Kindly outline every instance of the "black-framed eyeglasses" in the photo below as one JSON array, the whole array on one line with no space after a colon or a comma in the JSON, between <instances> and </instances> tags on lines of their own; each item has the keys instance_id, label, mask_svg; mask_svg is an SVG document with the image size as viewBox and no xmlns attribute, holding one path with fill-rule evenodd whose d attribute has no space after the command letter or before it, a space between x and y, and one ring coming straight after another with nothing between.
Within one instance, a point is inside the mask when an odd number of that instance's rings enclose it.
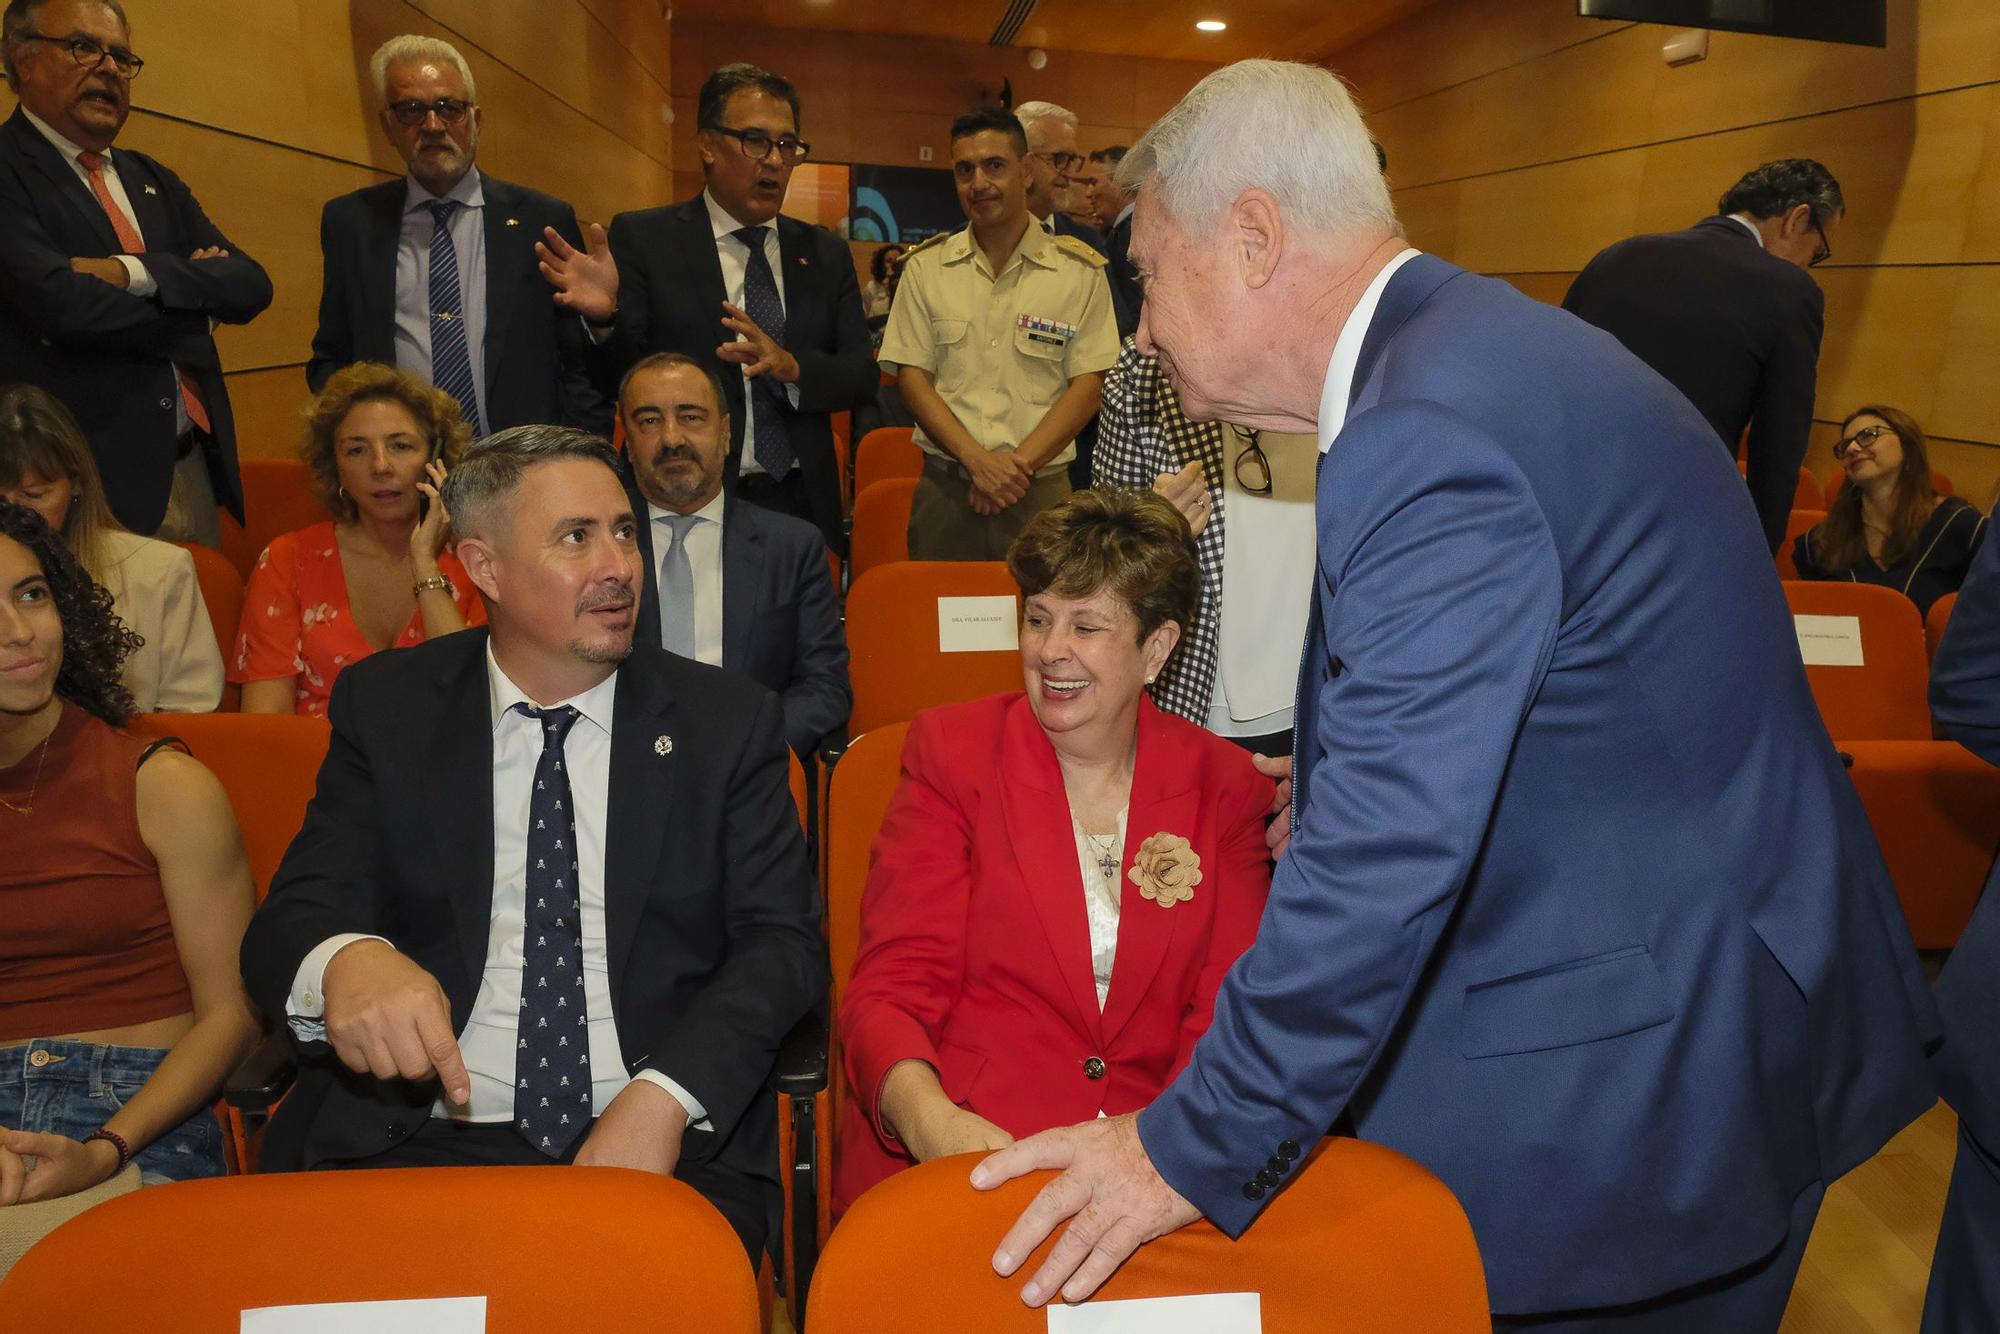
<instances>
[{"instance_id":1,"label":"black-framed eyeglasses","mask_svg":"<svg viewBox=\"0 0 2000 1334\"><path fill-rule=\"evenodd\" d=\"M1893 434L1893 428L1886 425L1874 425L1863 429L1839 441L1833 446L1832 455L1836 461L1840 461L1855 447L1872 447L1873 443L1884 434Z\"/></svg>"},{"instance_id":2,"label":"black-framed eyeglasses","mask_svg":"<svg viewBox=\"0 0 2000 1334\"><path fill-rule=\"evenodd\" d=\"M433 101L406 99L391 102L387 108L398 123L407 127L423 125L430 115L435 114L442 125L449 127L462 123L474 105L468 101L451 98L440 98Z\"/></svg>"},{"instance_id":3,"label":"black-framed eyeglasses","mask_svg":"<svg viewBox=\"0 0 2000 1334\"><path fill-rule=\"evenodd\" d=\"M774 137L763 131L755 129L739 129L723 126L708 126L713 131L736 139L744 155L756 161L764 161L775 146L784 162L794 164L802 161L809 155L810 145L795 136L789 135Z\"/></svg>"},{"instance_id":4,"label":"black-framed eyeglasses","mask_svg":"<svg viewBox=\"0 0 2000 1334\"><path fill-rule=\"evenodd\" d=\"M108 55L119 75L127 80L136 79L146 62L129 50L118 47L108 47L90 38L82 36L56 37L30 33L22 35L19 40L33 42L41 42L65 48L80 67L94 70Z\"/></svg>"},{"instance_id":5,"label":"black-framed eyeglasses","mask_svg":"<svg viewBox=\"0 0 2000 1334\"><path fill-rule=\"evenodd\" d=\"M1808 268L1816 267L1828 261L1833 255L1825 233L1818 221L1814 218L1812 225L1819 238L1819 244L1814 254L1808 262Z\"/></svg>"},{"instance_id":6,"label":"black-framed eyeglasses","mask_svg":"<svg viewBox=\"0 0 2000 1334\"><path fill-rule=\"evenodd\" d=\"M1234 475L1238 484L1246 493L1264 496L1272 495L1273 482L1268 458L1260 447L1260 431L1246 428L1237 428L1245 439L1245 446L1238 454L1233 465Z\"/></svg>"},{"instance_id":7,"label":"black-framed eyeglasses","mask_svg":"<svg viewBox=\"0 0 2000 1334\"><path fill-rule=\"evenodd\" d=\"M1068 174L1083 166L1086 160L1080 153L1068 152L1037 152L1030 155L1042 158L1048 162L1058 174Z\"/></svg>"}]
</instances>

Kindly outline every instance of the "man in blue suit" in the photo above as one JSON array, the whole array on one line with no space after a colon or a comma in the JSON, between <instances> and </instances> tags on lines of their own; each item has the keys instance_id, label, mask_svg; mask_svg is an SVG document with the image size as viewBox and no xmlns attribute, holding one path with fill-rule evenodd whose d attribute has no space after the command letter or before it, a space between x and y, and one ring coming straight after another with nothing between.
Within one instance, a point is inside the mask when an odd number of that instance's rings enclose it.
<instances>
[{"instance_id":1,"label":"man in blue suit","mask_svg":"<svg viewBox=\"0 0 2000 1334\"><path fill-rule=\"evenodd\" d=\"M1867 1158L1935 1099L1923 1054L1936 1014L1863 810L1816 713L1777 581L1741 480L1686 400L1607 336L1510 288L1407 249L1359 115L1337 77L1315 67L1252 60L1215 72L1147 133L1122 166L1141 184L1131 255L1147 285L1138 346L1159 356L1191 417L1319 435L1318 566L1297 714L1292 826L1256 943L1232 969L1186 1071L1143 1113L1038 1135L981 1163L975 1186L1039 1168L1065 1168L1001 1242L995 1268L1010 1274L1065 1217L1072 1220L1022 1294L1029 1303L1086 1297L1135 1246L1202 1215L1233 1236L1245 1232L1309 1147L1344 1113L1359 1136L1407 1153L1454 1189L1477 1234L1499 1329L1775 1331L1826 1183Z\"/></svg>"},{"instance_id":2,"label":"man in blue suit","mask_svg":"<svg viewBox=\"0 0 2000 1334\"><path fill-rule=\"evenodd\" d=\"M2000 895L1990 878L1986 889L1938 981L1937 993L1947 1036L1934 1061L1945 1096L1959 1116L1959 1148L1939 1234L1922 1327L1925 1334L1992 1334L2000 1329ZM1994 764L2000 764L2000 543L1984 544L1956 604L1932 671L1931 705L1940 729Z\"/></svg>"}]
</instances>

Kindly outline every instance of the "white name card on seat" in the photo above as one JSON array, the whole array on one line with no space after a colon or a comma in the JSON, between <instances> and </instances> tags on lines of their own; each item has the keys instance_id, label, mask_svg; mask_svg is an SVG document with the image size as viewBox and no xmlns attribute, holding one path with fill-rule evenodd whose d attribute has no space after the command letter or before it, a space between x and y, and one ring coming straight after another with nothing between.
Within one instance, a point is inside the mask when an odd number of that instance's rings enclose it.
<instances>
[{"instance_id":1,"label":"white name card on seat","mask_svg":"<svg viewBox=\"0 0 2000 1334\"><path fill-rule=\"evenodd\" d=\"M938 598L939 648L940 653L1004 651L1018 651L1018 626L1015 598L1011 595L990 596L942 596Z\"/></svg>"},{"instance_id":2,"label":"white name card on seat","mask_svg":"<svg viewBox=\"0 0 2000 1334\"><path fill-rule=\"evenodd\" d=\"M1195 1295L1111 1301L1092 1300L1079 1305L1051 1305L1047 1310L1049 1334L1261 1334L1261 1301L1258 1293L1215 1293Z\"/></svg>"},{"instance_id":3,"label":"white name card on seat","mask_svg":"<svg viewBox=\"0 0 2000 1334\"><path fill-rule=\"evenodd\" d=\"M430 1299L373 1301L280 1306L243 1310L238 1334L486 1334L487 1297L482 1296Z\"/></svg>"},{"instance_id":4,"label":"white name card on seat","mask_svg":"<svg viewBox=\"0 0 2000 1334\"><path fill-rule=\"evenodd\" d=\"M1864 661L1859 618L1854 616L1800 615L1794 616L1796 633L1804 663L1809 666L1864 666Z\"/></svg>"}]
</instances>

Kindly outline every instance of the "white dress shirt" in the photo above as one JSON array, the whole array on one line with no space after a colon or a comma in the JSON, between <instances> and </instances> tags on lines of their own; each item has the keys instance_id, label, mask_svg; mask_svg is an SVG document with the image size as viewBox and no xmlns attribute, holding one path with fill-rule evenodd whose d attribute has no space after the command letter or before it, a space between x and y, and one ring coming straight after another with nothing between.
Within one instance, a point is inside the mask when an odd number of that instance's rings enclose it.
<instances>
[{"instance_id":1,"label":"white dress shirt","mask_svg":"<svg viewBox=\"0 0 2000 1334\"><path fill-rule=\"evenodd\" d=\"M747 310L744 299L749 250L734 234L744 226L725 210L705 189L701 197L708 213L717 250L726 300L739 309ZM772 273L780 302L790 311L776 222L774 218L758 225L763 235L763 249ZM740 473L760 474L764 471L756 461L754 447L754 416L747 400L753 386L746 378ZM784 386L788 401L795 410L799 402L799 385L795 382Z\"/></svg>"},{"instance_id":2,"label":"white dress shirt","mask_svg":"<svg viewBox=\"0 0 2000 1334\"><path fill-rule=\"evenodd\" d=\"M460 283L461 314L480 420L469 422L475 436L487 434L483 345L487 318L487 297L483 184L478 168L472 168L444 196L435 196L412 177L406 177L406 194L398 241L395 275L394 339L396 366L434 384L430 294L430 253L436 223L428 205L440 198L460 204L449 216L447 227L453 244Z\"/></svg>"},{"instance_id":3,"label":"white dress shirt","mask_svg":"<svg viewBox=\"0 0 2000 1334\"><path fill-rule=\"evenodd\" d=\"M1760 248L1767 248L1761 230L1757 227L1755 222L1749 215L1742 213L1727 214L1728 220L1738 223L1755 239Z\"/></svg>"},{"instance_id":4,"label":"white dress shirt","mask_svg":"<svg viewBox=\"0 0 2000 1334\"><path fill-rule=\"evenodd\" d=\"M1261 737L1292 727L1298 675L1297 657L1306 634L1315 567L1317 455L1312 437L1262 432L1258 438L1273 481L1270 495L1246 492L1237 477L1237 461L1249 443L1242 429L1227 425L1224 429L1223 578L1217 603L1217 665L1206 729L1224 737Z\"/></svg>"},{"instance_id":5,"label":"white dress shirt","mask_svg":"<svg viewBox=\"0 0 2000 1334\"><path fill-rule=\"evenodd\" d=\"M514 703L535 704L502 671L488 644L487 655L493 742L494 862L488 948L481 982L459 1044L470 1078L470 1099L464 1108L438 1098L431 1115L484 1123L511 1122L513 1117L525 915L527 824L534 775L544 742L540 721L514 711ZM581 716L565 738L564 766L569 777L580 873L581 931L593 1088L593 1113L599 1116L635 1077L665 1088L686 1109L692 1128L710 1129L702 1103L672 1079L652 1069L629 1076L613 1019L606 933L604 867L616 672L591 690L550 707L575 707ZM302 1041L324 1040L322 980L326 964L341 947L372 936L352 933L333 936L305 956L288 1001L288 1020Z\"/></svg>"},{"instance_id":6,"label":"white dress shirt","mask_svg":"<svg viewBox=\"0 0 2000 1334\"><path fill-rule=\"evenodd\" d=\"M684 539L690 566L694 603L694 637L695 659L716 668L723 665L723 573L722 550L725 501L720 491L709 503L693 515L699 521L689 527ZM673 513L649 502L648 511L652 528L655 588L664 591L663 566L672 541L672 530L666 520ZM661 604L662 636L665 643L667 608L663 594Z\"/></svg>"},{"instance_id":7,"label":"white dress shirt","mask_svg":"<svg viewBox=\"0 0 2000 1334\"><path fill-rule=\"evenodd\" d=\"M1354 377L1363 343L1383 293L1392 277L1402 266L1423 253L1413 248L1406 248L1389 261L1372 281L1342 327L1331 356L1323 390L1318 421L1319 452L1325 453L1344 425Z\"/></svg>"}]
</instances>

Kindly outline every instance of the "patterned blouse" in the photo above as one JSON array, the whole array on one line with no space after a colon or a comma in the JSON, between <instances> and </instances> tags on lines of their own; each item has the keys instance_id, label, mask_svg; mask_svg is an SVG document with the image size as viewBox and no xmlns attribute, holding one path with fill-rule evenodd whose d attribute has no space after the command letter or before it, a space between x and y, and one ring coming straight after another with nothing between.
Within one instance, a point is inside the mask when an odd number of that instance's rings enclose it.
<instances>
[{"instance_id":1,"label":"patterned blouse","mask_svg":"<svg viewBox=\"0 0 2000 1334\"><path fill-rule=\"evenodd\" d=\"M295 712L325 717L333 683L342 668L374 652L353 619L333 524L325 522L276 537L260 556L250 576L241 623L228 679L236 684L293 677L297 681ZM485 622L484 608L463 568L450 553L440 553L437 563L468 626ZM409 647L425 640L421 612L417 611L391 647Z\"/></svg>"}]
</instances>

